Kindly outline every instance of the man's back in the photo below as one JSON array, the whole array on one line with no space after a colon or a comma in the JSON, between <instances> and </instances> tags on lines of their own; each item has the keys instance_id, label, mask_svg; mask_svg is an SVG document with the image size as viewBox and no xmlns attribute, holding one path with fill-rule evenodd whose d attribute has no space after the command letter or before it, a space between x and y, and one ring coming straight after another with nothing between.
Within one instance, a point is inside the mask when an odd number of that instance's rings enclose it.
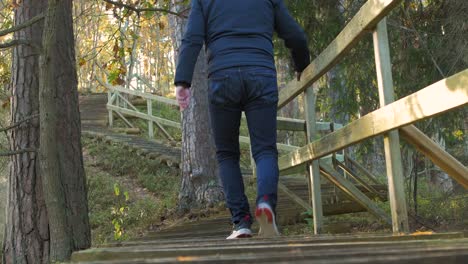
<instances>
[{"instance_id":1,"label":"man's back","mask_svg":"<svg viewBox=\"0 0 468 264\"><path fill-rule=\"evenodd\" d=\"M191 84L194 65L200 48L205 42L208 56L209 73L228 68L242 66L260 66L275 69L272 39L273 33L276 30L281 38L285 39L287 47L292 49L297 71L301 71L309 64L309 54L304 33L288 13L282 0L238 0L234 1L220 0L192 0L192 8L187 27L187 32L184 38L180 53L180 61L185 61L183 65L179 64L177 68L176 82Z\"/></svg>"},{"instance_id":2,"label":"man's back","mask_svg":"<svg viewBox=\"0 0 468 264\"><path fill-rule=\"evenodd\" d=\"M208 55L208 60L210 67L209 71L212 72L225 68L236 66L261 66L272 67L273 57L273 50L272 37L274 29L274 7L271 0L247 0L225 1L200 0L204 17L206 21L206 40Z\"/></svg>"}]
</instances>

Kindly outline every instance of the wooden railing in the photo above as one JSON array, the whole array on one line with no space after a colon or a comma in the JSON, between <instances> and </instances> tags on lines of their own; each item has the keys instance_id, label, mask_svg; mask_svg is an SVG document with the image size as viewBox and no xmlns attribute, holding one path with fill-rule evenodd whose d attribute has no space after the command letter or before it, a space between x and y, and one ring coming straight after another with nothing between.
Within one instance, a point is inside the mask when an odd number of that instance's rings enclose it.
<instances>
[{"instance_id":1,"label":"wooden railing","mask_svg":"<svg viewBox=\"0 0 468 264\"><path fill-rule=\"evenodd\" d=\"M412 123L464 106L468 104L468 69L427 87L413 94L394 102L393 87L387 30L385 17L401 0L369 0L331 43L305 70L300 81L292 81L280 93L279 107L281 108L300 94L305 92L305 101L307 134L310 141L307 145L293 151L279 159L280 171L290 170L295 167L307 165L308 169L311 202L313 211L315 233L320 233L322 228L322 208L320 186L321 175L333 183L376 216L390 222L386 214L359 190L332 167L319 162L320 158L375 136L384 135L384 141L391 213L391 221L394 233L405 233L409 231L408 220L403 183L403 174L399 142L399 133L464 187L468 189L468 169L436 144L415 127ZM334 132L316 140L315 113L315 95L311 86L330 69L342 60L344 56L368 32L372 32L373 36L378 85L381 108L357 120Z\"/></svg>"},{"instance_id":2,"label":"wooden railing","mask_svg":"<svg viewBox=\"0 0 468 264\"><path fill-rule=\"evenodd\" d=\"M165 126L180 129L182 127L180 123L175 121L159 117L156 113L153 113L153 103L160 103L176 107L178 107L176 100L143 92L135 89L128 89L121 86L114 86L107 83L100 79L97 79L100 84L108 89L108 99L107 108L109 112L109 126L113 128L114 122L114 113L130 128L136 128L125 116L131 116L148 121L148 134L149 138L154 138L155 131L154 126L158 128L167 139L174 140L172 136L166 131ZM305 132L306 126L305 120L278 117L277 122L277 126L278 130L294 131ZM146 112L141 111L128 100L128 95L145 99L147 102ZM283 151L290 152L298 149L301 147L281 143L277 143L277 148ZM326 131L330 130L330 122L318 122L316 125L319 131ZM250 138L245 136L239 136L240 143L250 145ZM340 161L344 161L344 156L338 153L337 157ZM333 124L335 128L341 128L342 124ZM242 118L245 123L245 117L243 114ZM331 159L331 156L324 158ZM284 173L288 173L287 169Z\"/></svg>"},{"instance_id":3,"label":"wooden railing","mask_svg":"<svg viewBox=\"0 0 468 264\"><path fill-rule=\"evenodd\" d=\"M450 110L454 110L468 104L468 69L433 84L413 94L394 102L393 82L392 78L388 39L385 16L402 1L398 0L369 0L330 44L305 70L300 81L293 81L280 91L278 107L281 108L304 92L306 120L278 118L278 130L305 131L309 142L303 147L278 144L278 149L290 152L279 158L280 175L302 172L307 174L310 193L310 201L304 201L282 184L278 187L303 207L313 211L314 233L322 233L323 217L320 182L322 176L334 184L351 198L360 204L372 214L392 225L394 233L405 233L409 231L408 220L403 183L403 173L399 143L399 135L412 144L464 187L468 189L468 169L421 132L412 123L438 115ZM378 85L381 108L343 127L337 126L335 131L317 140L319 130L328 130L330 123L320 123L315 121L315 97L312 85L343 58L351 48L355 47L359 40L371 31L373 36ZM336 159L334 153L367 139L383 134L384 138L391 218L349 180L353 179L373 193L372 186L354 177L352 171L343 163L343 158ZM154 124L170 139L170 135L165 131L163 125L181 129L180 123L154 116L152 112L153 101L177 106L176 101L146 93L108 85L100 82L109 89L109 124L113 123L113 112L131 126L131 122L125 121L124 115L131 115L148 121L149 137L154 137ZM147 112L141 112L128 101L122 93L141 97L147 100ZM355 161L346 156L346 161L358 169L372 181L377 182L369 172ZM319 160L327 155L332 164ZM248 137L241 137L240 142L249 143ZM122 107L119 101L125 102ZM346 173L339 173L338 169Z\"/></svg>"}]
</instances>

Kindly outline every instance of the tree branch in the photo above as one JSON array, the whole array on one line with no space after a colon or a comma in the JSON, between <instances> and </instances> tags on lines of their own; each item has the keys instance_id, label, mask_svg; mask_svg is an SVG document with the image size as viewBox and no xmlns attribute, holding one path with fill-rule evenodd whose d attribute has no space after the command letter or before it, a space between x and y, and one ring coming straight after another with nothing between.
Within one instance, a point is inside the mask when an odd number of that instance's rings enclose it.
<instances>
[{"instance_id":1,"label":"tree branch","mask_svg":"<svg viewBox=\"0 0 468 264\"><path fill-rule=\"evenodd\" d=\"M4 128L0 127L0 132L5 132L12 129L17 127L24 123L36 118L39 117L39 114L37 114L26 118L14 124Z\"/></svg>"},{"instance_id":2,"label":"tree branch","mask_svg":"<svg viewBox=\"0 0 468 264\"><path fill-rule=\"evenodd\" d=\"M43 14L41 14L19 25L17 25L8 29L0 31L0 36L4 36L11 33L15 32L30 26L42 20L46 16Z\"/></svg>"},{"instance_id":3,"label":"tree branch","mask_svg":"<svg viewBox=\"0 0 468 264\"><path fill-rule=\"evenodd\" d=\"M0 43L0 50L18 46L21 45L34 46L29 41L21 39L17 40L13 40L5 43Z\"/></svg>"},{"instance_id":4,"label":"tree branch","mask_svg":"<svg viewBox=\"0 0 468 264\"><path fill-rule=\"evenodd\" d=\"M175 12L170 10L158 8L138 8L134 6L126 4L122 2L118 2L110 0L103 0L104 2L120 7L125 8L132 11L136 12L138 15L142 12L147 12L151 11L158 12L163 12L181 17L187 18L185 17L188 17L182 14L185 13L186 10L184 10L180 12Z\"/></svg>"},{"instance_id":5,"label":"tree branch","mask_svg":"<svg viewBox=\"0 0 468 264\"><path fill-rule=\"evenodd\" d=\"M13 151L0 152L0 157L4 157L16 155L21 154L32 152L37 152L37 150L36 149L32 149L26 148L28 149L24 149Z\"/></svg>"}]
</instances>

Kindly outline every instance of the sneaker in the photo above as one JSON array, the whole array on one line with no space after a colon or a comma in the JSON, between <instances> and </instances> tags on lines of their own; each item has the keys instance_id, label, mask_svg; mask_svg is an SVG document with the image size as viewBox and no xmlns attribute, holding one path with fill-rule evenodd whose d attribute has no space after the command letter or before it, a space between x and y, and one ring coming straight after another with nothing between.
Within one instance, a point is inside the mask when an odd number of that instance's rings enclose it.
<instances>
[{"instance_id":1,"label":"sneaker","mask_svg":"<svg viewBox=\"0 0 468 264\"><path fill-rule=\"evenodd\" d=\"M259 202L256 209L256 214L255 212L256 219L259 223L260 226L259 235L261 237L267 238L280 236L279 232L277 228L275 217L275 214L272 208L268 203L264 202Z\"/></svg>"},{"instance_id":2,"label":"sneaker","mask_svg":"<svg viewBox=\"0 0 468 264\"><path fill-rule=\"evenodd\" d=\"M230 236L229 236L225 239L231 239L248 238L252 237L252 232L250 228L251 227L250 216L251 215L246 215L240 222L234 225L234 229Z\"/></svg>"}]
</instances>

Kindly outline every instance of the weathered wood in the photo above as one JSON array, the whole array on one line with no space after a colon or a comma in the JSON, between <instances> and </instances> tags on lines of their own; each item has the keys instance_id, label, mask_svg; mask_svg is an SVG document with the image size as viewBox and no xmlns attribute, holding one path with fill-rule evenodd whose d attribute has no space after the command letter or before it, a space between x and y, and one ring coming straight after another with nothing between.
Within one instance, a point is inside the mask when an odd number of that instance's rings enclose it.
<instances>
[{"instance_id":1,"label":"weathered wood","mask_svg":"<svg viewBox=\"0 0 468 264\"><path fill-rule=\"evenodd\" d=\"M149 138L154 138L154 124L152 120L148 120L148 130ZM148 116L153 116L152 100L151 99L147 99L147 112Z\"/></svg>"},{"instance_id":2,"label":"weathered wood","mask_svg":"<svg viewBox=\"0 0 468 264\"><path fill-rule=\"evenodd\" d=\"M292 131L300 131L304 132L306 129L305 120L288 118L282 117L277 117L277 129L279 130Z\"/></svg>"},{"instance_id":3,"label":"weathered wood","mask_svg":"<svg viewBox=\"0 0 468 264\"><path fill-rule=\"evenodd\" d=\"M299 119L290 118L282 117L277 117L277 130L292 131L305 132L306 130L306 124L305 120ZM317 131L330 131L330 122L316 122L316 127ZM344 126L341 124L334 124L336 130ZM246 118L244 113L242 117L243 122L246 122Z\"/></svg>"},{"instance_id":4,"label":"weathered wood","mask_svg":"<svg viewBox=\"0 0 468 264\"><path fill-rule=\"evenodd\" d=\"M292 175L297 174L305 174L303 173L307 171L307 165L305 164L301 164L301 165L293 167L291 167L286 169L280 170L280 176ZM332 155L327 155L327 156L320 158L320 162L332 163ZM336 159L341 162L345 161L344 160L344 156L341 154L336 154ZM378 182L374 183L377 184L381 184Z\"/></svg>"},{"instance_id":5,"label":"weathered wood","mask_svg":"<svg viewBox=\"0 0 468 264\"><path fill-rule=\"evenodd\" d=\"M312 205L313 221L314 225L314 234L320 234L323 230L323 218L322 197L321 192L320 173L318 160L313 160L309 165L307 169L308 174L309 200ZM313 87L309 87L305 93L305 113L306 127L307 139L308 143L312 142L317 135L316 123L315 100L315 95Z\"/></svg>"},{"instance_id":6,"label":"weathered wood","mask_svg":"<svg viewBox=\"0 0 468 264\"><path fill-rule=\"evenodd\" d=\"M313 212L313 208L306 202L300 197L293 192L294 191L289 190L287 186L280 182L278 182L278 189L285 193L290 199L296 203L301 206L306 210L312 212Z\"/></svg>"},{"instance_id":7,"label":"weathered wood","mask_svg":"<svg viewBox=\"0 0 468 264\"><path fill-rule=\"evenodd\" d=\"M386 161L387 175L389 190L389 197L392 216L393 230L394 233L405 233L409 232L408 216L404 188L404 177L401 157L399 135L397 129L384 134L384 144ZM386 19L383 19L377 26L373 34L376 69L380 102L380 107L390 104L394 101L394 94L393 81L391 67L390 49L389 45Z\"/></svg>"},{"instance_id":8,"label":"weathered wood","mask_svg":"<svg viewBox=\"0 0 468 264\"><path fill-rule=\"evenodd\" d=\"M311 160L317 159L364 140L398 128L442 113L468 104L468 69L435 83L415 93L377 110L357 120L334 132L327 135L322 138L284 156L279 159L279 166L281 170L300 165ZM444 98L444 100L439 100L439 98Z\"/></svg>"},{"instance_id":9,"label":"weathered wood","mask_svg":"<svg viewBox=\"0 0 468 264\"><path fill-rule=\"evenodd\" d=\"M382 201L386 200L385 199L381 193L373 188L372 185L371 185L367 183L357 175L349 168L346 165L335 159L333 159L333 161L334 165L335 165L341 169L350 176L359 184L361 185L370 192L376 194L377 197Z\"/></svg>"},{"instance_id":10,"label":"weathered wood","mask_svg":"<svg viewBox=\"0 0 468 264\"><path fill-rule=\"evenodd\" d=\"M449 233L427 233L404 235L397 236L389 234L374 234L370 233L352 234L324 234L320 236L309 237L305 236L282 237L281 239L249 239L229 241L231 245L241 244L246 245L265 245L288 244L294 244L306 241L311 244L316 243L348 243L398 241L407 241L422 240L426 241L431 240L441 240L460 239L467 238L463 232L451 232ZM208 219L194 222L183 223L183 226L175 226L164 231L154 232L150 233L149 236L129 241L116 242L105 245L105 247L140 246L151 246L159 248L189 247L195 244L201 247L207 247L219 245L221 239L214 237L205 238L201 242L199 238L186 238L178 239L174 238L170 239L157 239L157 235L166 232L171 232L176 233L179 227L197 228L199 226L228 225L230 219L227 217L225 218Z\"/></svg>"},{"instance_id":11,"label":"weathered wood","mask_svg":"<svg viewBox=\"0 0 468 264\"><path fill-rule=\"evenodd\" d=\"M331 182L337 186L351 198L360 204L368 210L372 214L378 218L383 220L387 223L391 225L392 221L388 217L384 211L377 206L365 195L352 184L348 181L341 175L329 166L324 164L320 164L320 170L323 176L324 176Z\"/></svg>"},{"instance_id":12,"label":"weathered wood","mask_svg":"<svg viewBox=\"0 0 468 264\"><path fill-rule=\"evenodd\" d=\"M414 126L411 125L400 128L400 132L403 138L413 145L430 159L438 166L446 172L466 189L468 189L468 168L462 164L456 159L444 150L436 143L428 137L422 132Z\"/></svg>"},{"instance_id":13,"label":"weathered wood","mask_svg":"<svg viewBox=\"0 0 468 264\"><path fill-rule=\"evenodd\" d=\"M170 248L161 248L150 245L135 247L130 246L126 247L100 248L75 253L72 260L78 262L106 260L115 263L128 263L132 259L136 259L135 263L175 263L185 261L190 261L200 263L243 263L247 262L264 263L281 263L294 261L294 263L310 263L310 262L327 264L334 263L398 263L398 258L404 259L403 263L440 263L441 259L439 253L446 252L442 256L451 261L446 263L460 263L468 258L466 239L414 241L375 241L343 242L339 243L315 241L309 238L304 238L301 240L293 242L281 240L277 243L254 244L231 241L219 240L217 244L199 246L196 242L188 244L181 243L175 244ZM451 256L459 256L459 258L448 258ZM429 261L436 256L436 261Z\"/></svg>"},{"instance_id":14,"label":"weathered wood","mask_svg":"<svg viewBox=\"0 0 468 264\"><path fill-rule=\"evenodd\" d=\"M131 128L135 128L133 124L119 112L118 111L114 112L122 119L127 126Z\"/></svg>"},{"instance_id":15,"label":"weathered wood","mask_svg":"<svg viewBox=\"0 0 468 264\"><path fill-rule=\"evenodd\" d=\"M180 130L181 126L180 123L157 117L153 116L148 116L147 114L119 107L112 105L107 105L107 109L126 114L131 115L147 120L151 120L155 122L159 122L160 124L172 127L179 128Z\"/></svg>"},{"instance_id":16,"label":"weathered wood","mask_svg":"<svg viewBox=\"0 0 468 264\"><path fill-rule=\"evenodd\" d=\"M373 29L381 19L387 15L401 0L368 0L353 18L339 34L329 45L303 72L300 81L293 81L280 91L278 104L279 108L284 106L291 101L308 87L309 87L342 59L345 54L366 34L366 29Z\"/></svg>"},{"instance_id":17,"label":"weathered wood","mask_svg":"<svg viewBox=\"0 0 468 264\"><path fill-rule=\"evenodd\" d=\"M165 129L162 125L157 122L154 122L158 128L163 134L166 138L172 142L174 141L174 139Z\"/></svg>"},{"instance_id":18,"label":"weathered wood","mask_svg":"<svg viewBox=\"0 0 468 264\"><path fill-rule=\"evenodd\" d=\"M380 182L378 181L376 176L375 176L364 167L361 165L356 161L350 157L348 157L350 156L346 154L344 155L345 161L346 161L350 163L362 173L371 181L375 184L380 184Z\"/></svg>"},{"instance_id":19,"label":"weathered wood","mask_svg":"<svg viewBox=\"0 0 468 264\"><path fill-rule=\"evenodd\" d=\"M109 127L113 128L113 111L109 109L108 112L108 117ZM110 104L110 106L113 102L113 98L114 98L111 91L109 91L108 94L108 104Z\"/></svg>"},{"instance_id":20,"label":"weathered wood","mask_svg":"<svg viewBox=\"0 0 468 264\"><path fill-rule=\"evenodd\" d=\"M297 146L290 145L279 143L277 143L277 147L279 150L290 151L296 150L300 148ZM239 142L242 143L250 145L250 138L248 137L240 136L239 138Z\"/></svg>"},{"instance_id":21,"label":"weathered wood","mask_svg":"<svg viewBox=\"0 0 468 264\"><path fill-rule=\"evenodd\" d=\"M115 92L115 93L119 99L120 99L124 102L124 106L126 109L128 105L129 106L135 111L139 111L129 100L120 94L120 92Z\"/></svg>"},{"instance_id":22,"label":"weathered wood","mask_svg":"<svg viewBox=\"0 0 468 264\"><path fill-rule=\"evenodd\" d=\"M176 100L164 97L151 94L139 92L139 91L127 89L123 87L119 86L112 86L108 84L99 78L95 79L102 85L108 89L112 91L116 91L127 94L138 96L147 99L151 99L151 100L167 104L174 106L178 106L178 104Z\"/></svg>"}]
</instances>

